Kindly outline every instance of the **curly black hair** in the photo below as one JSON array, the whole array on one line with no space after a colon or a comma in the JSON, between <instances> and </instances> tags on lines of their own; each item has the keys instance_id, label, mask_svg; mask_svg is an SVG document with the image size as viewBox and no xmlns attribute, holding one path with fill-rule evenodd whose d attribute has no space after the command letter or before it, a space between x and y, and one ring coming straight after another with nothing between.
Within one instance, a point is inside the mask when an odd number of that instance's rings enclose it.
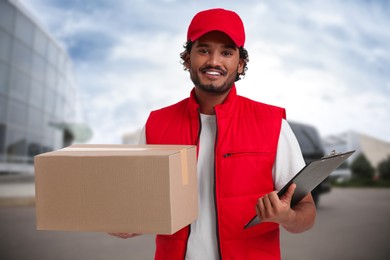
<instances>
[{"instance_id":1,"label":"curly black hair","mask_svg":"<svg viewBox=\"0 0 390 260\"><path fill-rule=\"evenodd\" d=\"M245 48L241 47L239 47L239 55L240 59L243 59L244 63L243 73L237 74L235 81L237 81L241 79L241 76L245 76L245 74L248 69L247 64L249 61L249 57L248 52ZM185 67L187 53L188 54L190 54L192 47L194 42L190 41L187 41L183 46L185 50L184 51L180 53L181 63L184 67L184 70L187 70L186 65Z\"/></svg>"}]
</instances>

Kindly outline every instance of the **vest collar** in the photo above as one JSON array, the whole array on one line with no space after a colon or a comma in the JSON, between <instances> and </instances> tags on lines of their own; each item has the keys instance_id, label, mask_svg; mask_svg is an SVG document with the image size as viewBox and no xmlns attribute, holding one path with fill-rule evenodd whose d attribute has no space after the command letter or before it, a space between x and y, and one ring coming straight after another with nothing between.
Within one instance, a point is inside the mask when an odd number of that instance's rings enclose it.
<instances>
[{"instance_id":1,"label":"vest collar","mask_svg":"<svg viewBox=\"0 0 390 260\"><path fill-rule=\"evenodd\" d=\"M223 103L216 106L215 107L216 114L218 114L218 118L223 118L229 115L233 112L235 106L237 95L235 84L233 84L233 86L225 99ZM199 117L199 105L197 101L195 91L195 86L190 93L189 103L189 107L191 111L196 111L197 113L195 114L191 113L191 117L194 116L197 118Z\"/></svg>"}]
</instances>

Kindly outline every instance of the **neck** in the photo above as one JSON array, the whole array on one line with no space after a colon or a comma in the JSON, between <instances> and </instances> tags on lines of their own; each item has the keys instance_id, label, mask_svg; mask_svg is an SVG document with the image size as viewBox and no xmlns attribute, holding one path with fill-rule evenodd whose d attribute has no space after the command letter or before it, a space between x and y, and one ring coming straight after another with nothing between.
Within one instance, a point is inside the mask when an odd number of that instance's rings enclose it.
<instances>
[{"instance_id":1,"label":"neck","mask_svg":"<svg viewBox=\"0 0 390 260\"><path fill-rule=\"evenodd\" d=\"M214 108L215 106L223 103L230 91L230 90L224 93L212 93L204 91L196 87L195 90L196 97L199 104L200 109L200 113L208 115L213 115L215 114L215 110Z\"/></svg>"}]
</instances>

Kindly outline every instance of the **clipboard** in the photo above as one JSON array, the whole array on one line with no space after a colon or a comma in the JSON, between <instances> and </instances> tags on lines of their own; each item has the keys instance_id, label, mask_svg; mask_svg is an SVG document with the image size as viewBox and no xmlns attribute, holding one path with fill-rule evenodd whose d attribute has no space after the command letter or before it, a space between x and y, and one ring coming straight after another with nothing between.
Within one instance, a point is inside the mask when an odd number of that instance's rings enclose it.
<instances>
[{"instance_id":1,"label":"clipboard","mask_svg":"<svg viewBox=\"0 0 390 260\"><path fill-rule=\"evenodd\" d=\"M292 183L296 183L296 188L291 201L291 207L293 207L309 193L337 168L355 152L355 150L342 153L336 153L334 149L329 155L325 156L320 159L315 160L311 162L300 170L278 193L278 196L281 197L287 190ZM248 228L261 223L260 219L256 214L244 227L244 229Z\"/></svg>"}]
</instances>

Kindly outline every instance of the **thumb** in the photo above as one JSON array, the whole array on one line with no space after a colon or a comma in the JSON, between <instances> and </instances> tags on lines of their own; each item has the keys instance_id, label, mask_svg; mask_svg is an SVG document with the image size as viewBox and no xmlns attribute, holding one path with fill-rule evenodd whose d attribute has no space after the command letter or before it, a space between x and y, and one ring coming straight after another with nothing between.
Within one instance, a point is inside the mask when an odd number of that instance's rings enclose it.
<instances>
[{"instance_id":1,"label":"thumb","mask_svg":"<svg viewBox=\"0 0 390 260\"><path fill-rule=\"evenodd\" d=\"M290 203L293 195L295 191L296 187L296 184L294 183L292 183L288 188L286 192L280 199L285 202L288 203Z\"/></svg>"}]
</instances>

